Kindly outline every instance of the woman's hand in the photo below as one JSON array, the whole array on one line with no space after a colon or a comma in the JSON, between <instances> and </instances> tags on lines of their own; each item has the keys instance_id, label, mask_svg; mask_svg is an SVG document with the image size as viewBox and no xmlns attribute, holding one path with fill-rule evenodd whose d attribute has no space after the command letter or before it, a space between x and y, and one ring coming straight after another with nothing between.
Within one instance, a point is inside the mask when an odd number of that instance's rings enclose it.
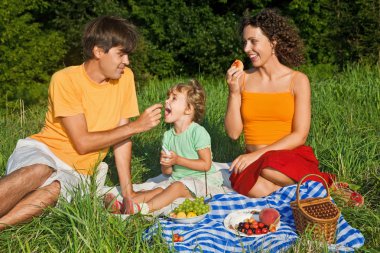
<instances>
[{"instance_id":1,"label":"woman's hand","mask_svg":"<svg viewBox=\"0 0 380 253\"><path fill-rule=\"evenodd\" d=\"M234 66L232 66L227 70L226 77L227 85L228 83L230 93L233 93L240 94L240 88L239 79L243 73L243 70L239 69Z\"/></svg>"},{"instance_id":2,"label":"woman's hand","mask_svg":"<svg viewBox=\"0 0 380 253\"><path fill-rule=\"evenodd\" d=\"M251 152L253 153L244 154L237 157L232 163L229 170L232 171L237 174L241 173L244 170L251 164L257 160L257 159L262 155L257 152Z\"/></svg>"},{"instance_id":3,"label":"woman's hand","mask_svg":"<svg viewBox=\"0 0 380 253\"><path fill-rule=\"evenodd\" d=\"M161 153L160 164L165 167L170 167L177 164L178 156L175 152L171 151L170 150L170 154L167 154L163 151L161 151Z\"/></svg>"}]
</instances>

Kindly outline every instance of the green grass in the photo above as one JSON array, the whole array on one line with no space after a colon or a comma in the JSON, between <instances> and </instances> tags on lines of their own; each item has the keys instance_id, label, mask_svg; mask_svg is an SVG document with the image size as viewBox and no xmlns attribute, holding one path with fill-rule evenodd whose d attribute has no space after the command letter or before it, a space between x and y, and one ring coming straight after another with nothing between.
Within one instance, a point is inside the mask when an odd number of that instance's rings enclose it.
<instances>
[{"instance_id":1,"label":"green grass","mask_svg":"<svg viewBox=\"0 0 380 253\"><path fill-rule=\"evenodd\" d=\"M367 241L359 252L378 252L380 248L380 176L380 142L380 66L351 66L341 73L335 72L331 69L303 68L312 81L312 125L308 142L314 149L320 163L321 170L337 174L339 179L356 185L365 197L366 203L363 208L351 208L336 200L345 218L353 227L360 229ZM110 216L103 209L100 200L93 194L86 196L76 195L70 204L63 201L55 208L49 209L44 216L35 219L27 225L14 227L0 233L0 252L168 252L169 248L163 241L159 233L149 243L142 240L143 231L154 222L137 215L125 222ZM220 77L198 77L207 91L207 113L203 124L210 133L212 140L214 161L223 162L231 161L243 151L242 139L236 142L229 140L224 130L223 119L226 107L227 88L222 73ZM0 175L4 175L6 162L16 144L17 139L25 137L40 130L46 110L44 106L33 106L23 109L22 103L13 103L0 110ZM133 182L138 183L160 173L158 161L162 135L169 126L162 124L151 131L134 137L133 164ZM138 87L140 111L154 103L164 101L167 88L177 82L188 78L175 78L163 80L155 80ZM301 238L298 243L288 252L326 252L325 246L309 241L307 236ZM110 185L117 183L117 175L113 160L112 152L105 158L111 169L106 183Z\"/></svg>"}]
</instances>

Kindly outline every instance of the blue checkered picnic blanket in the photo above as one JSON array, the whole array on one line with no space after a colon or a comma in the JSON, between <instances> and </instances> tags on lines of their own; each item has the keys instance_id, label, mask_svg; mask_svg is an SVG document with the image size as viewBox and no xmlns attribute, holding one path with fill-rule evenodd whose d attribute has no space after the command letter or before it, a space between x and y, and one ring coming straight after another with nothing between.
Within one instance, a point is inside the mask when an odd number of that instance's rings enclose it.
<instances>
[{"instance_id":1,"label":"blue checkered picnic blanket","mask_svg":"<svg viewBox=\"0 0 380 253\"><path fill-rule=\"evenodd\" d=\"M296 185L292 185L283 188L264 198L256 198L252 199L236 193L219 194L214 196L210 202L211 210L204 220L195 224L180 224L172 222L170 219L160 218L158 223L151 227L146 231L145 238L149 239L153 233L157 233L159 226L170 248L179 252L254 252L276 252L285 251L294 244L298 237L296 233L294 221L290 204L296 197ZM281 225L277 231L260 237L240 237L225 229L223 221L226 216L233 211L251 208L254 209L261 209L267 207L272 207L277 209L281 215ZM328 246L330 250L336 252L353 252L355 248L361 247L364 243L364 238L360 231L351 227L341 215L338 221L337 230L337 237L336 244ZM301 199L313 197L325 197L327 194L324 186L320 183L312 181L308 181L300 187ZM172 243L172 234L178 233L184 237L184 241Z\"/></svg>"}]
</instances>

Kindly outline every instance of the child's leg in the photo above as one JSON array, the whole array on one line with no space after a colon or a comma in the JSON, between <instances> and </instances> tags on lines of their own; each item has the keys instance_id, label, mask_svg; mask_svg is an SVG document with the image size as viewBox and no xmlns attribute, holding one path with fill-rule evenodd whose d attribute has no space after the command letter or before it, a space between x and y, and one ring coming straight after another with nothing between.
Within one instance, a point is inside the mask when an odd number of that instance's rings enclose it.
<instances>
[{"instance_id":1,"label":"child's leg","mask_svg":"<svg viewBox=\"0 0 380 253\"><path fill-rule=\"evenodd\" d=\"M192 196L184 184L180 182L174 182L168 187L160 193L150 200L147 203L150 212L152 212L156 210L158 210L170 204L175 200L178 198L188 198Z\"/></svg>"},{"instance_id":2,"label":"child's leg","mask_svg":"<svg viewBox=\"0 0 380 253\"><path fill-rule=\"evenodd\" d=\"M104 196L103 200L105 208L109 210L110 212L115 213L121 213L123 207L123 203L122 203L116 199L118 198L112 193L108 193ZM136 192L136 194L132 199L133 202L138 203L147 202L153 198L155 196L163 191L163 189L161 188L154 188L156 189L148 190L149 191Z\"/></svg>"},{"instance_id":3,"label":"child's leg","mask_svg":"<svg viewBox=\"0 0 380 253\"><path fill-rule=\"evenodd\" d=\"M144 202L145 203L149 201L157 195L164 191L165 190L159 187L151 190L136 192L136 194L133 198L133 199L136 203L140 203Z\"/></svg>"}]
</instances>

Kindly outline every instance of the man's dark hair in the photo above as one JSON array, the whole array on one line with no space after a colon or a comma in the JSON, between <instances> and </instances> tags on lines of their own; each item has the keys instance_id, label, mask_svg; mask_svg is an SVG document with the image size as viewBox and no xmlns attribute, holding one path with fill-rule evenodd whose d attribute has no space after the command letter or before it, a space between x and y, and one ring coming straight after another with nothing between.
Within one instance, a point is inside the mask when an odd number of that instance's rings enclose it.
<instances>
[{"instance_id":1,"label":"man's dark hair","mask_svg":"<svg viewBox=\"0 0 380 253\"><path fill-rule=\"evenodd\" d=\"M101 16L91 21L86 25L82 39L84 57L86 61L87 60L94 58L93 51L94 46L97 46L103 49L106 54L112 47L121 46L124 53L128 54L134 51L137 45L138 35L136 27L125 19L119 17L107 16Z\"/></svg>"}]
</instances>

